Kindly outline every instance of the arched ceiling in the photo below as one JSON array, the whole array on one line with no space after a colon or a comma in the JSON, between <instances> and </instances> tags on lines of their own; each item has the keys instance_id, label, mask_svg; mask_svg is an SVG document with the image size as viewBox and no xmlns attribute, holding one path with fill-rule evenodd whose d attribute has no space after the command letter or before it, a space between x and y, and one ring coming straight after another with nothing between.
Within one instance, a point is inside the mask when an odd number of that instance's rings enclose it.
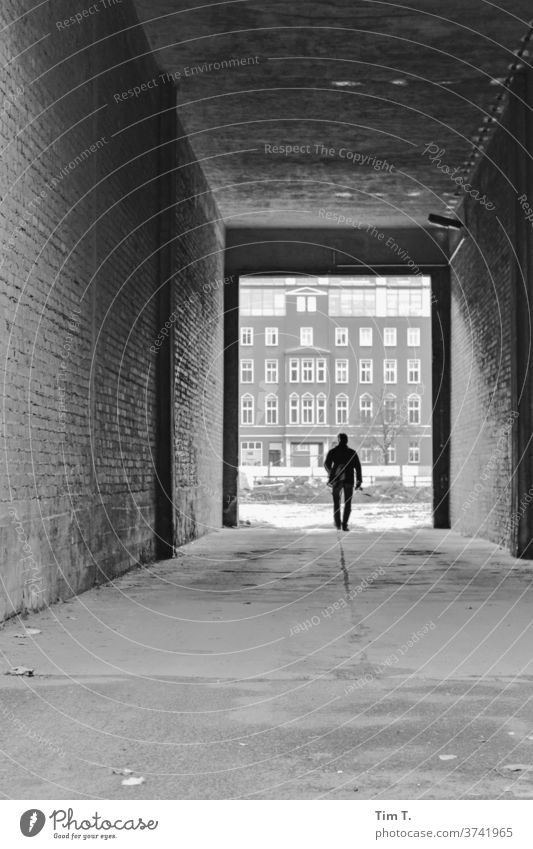
<instances>
[{"instance_id":1,"label":"arched ceiling","mask_svg":"<svg viewBox=\"0 0 533 849\"><path fill-rule=\"evenodd\" d=\"M432 143L441 151L440 164L459 169L469 160L479 128L486 126L522 40L527 34L533 7L531 0L447 0L418 0L405 4L373 0L294 0L211 2L195 0L135 0L139 15L161 65L178 80L180 115L228 226L321 226L338 223L337 215L383 227L426 224L428 212L446 214L457 203L455 182L423 150ZM298 146L299 150L281 151L282 146Z\"/></svg>"}]
</instances>

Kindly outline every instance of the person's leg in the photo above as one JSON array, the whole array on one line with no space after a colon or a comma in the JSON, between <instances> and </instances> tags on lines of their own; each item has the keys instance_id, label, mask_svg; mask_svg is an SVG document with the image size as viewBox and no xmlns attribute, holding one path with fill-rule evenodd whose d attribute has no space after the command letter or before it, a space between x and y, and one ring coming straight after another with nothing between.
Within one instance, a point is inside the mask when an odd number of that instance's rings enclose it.
<instances>
[{"instance_id":1,"label":"person's leg","mask_svg":"<svg viewBox=\"0 0 533 849\"><path fill-rule=\"evenodd\" d=\"M351 511L351 505L354 487L349 485L345 485L343 489L344 489L344 501L343 524L344 529L347 527Z\"/></svg>"},{"instance_id":2,"label":"person's leg","mask_svg":"<svg viewBox=\"0 0 533 849\"><path fill-rule=\"evenodd\" d=\"M341 486L333 484L332 489L333 500L334 518L334 523L338 530L341 526L340 509L340 498Z\"/></svg>"}]
</instances>

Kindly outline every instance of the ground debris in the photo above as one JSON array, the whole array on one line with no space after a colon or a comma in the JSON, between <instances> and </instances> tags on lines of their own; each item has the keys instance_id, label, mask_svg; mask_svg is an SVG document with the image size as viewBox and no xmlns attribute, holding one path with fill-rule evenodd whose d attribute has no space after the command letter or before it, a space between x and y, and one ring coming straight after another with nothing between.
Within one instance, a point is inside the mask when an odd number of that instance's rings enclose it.
<instances>
[{"instance_id":1,"label":"ground debris","mask_svg":"<svg viewBox=\"0 0 533 849\"><path fill-rule=\"evenodd\" d=\"M138 777L132 776L122 780L121 784L124 786L134 786L142 784L146 780L141 776Z\"/></svg>"},{"instance_id":2,"label":"ground debris","mask_svg":"<svg viewBox=\"0 0 533 849\"><path fill-rule=\"evenodd\" d=\"M513 772L526 771L533 771L533 765L527 764L510 764L503 767L507 771Z\"/></svg>"},{"instance_id":3,"label":"ground debris","mask_svg":"<svg viewBox=\"0 0 533 849\"><path fill-rule=\"evenodd\" d=\"M4 674L8 675L21 676L33 677L34 673L34 668L29 668L22 666L15 666L17 667L12 667Z\"/></svg>"},{"instance_id":4,"label":"ground debris","mask_svg":"<svg viewBox=\"0 0 533 849\"><path fill-rule=\"evenodd\" d=\"M452 754L442 754L444 755L439 755L439 759L443 761L449 761L457 758L457 756Z\"/></svg>"},{"instance_id":5,"label":"ground debris","mask_svg":"<svg viewBox=\"0 0 533 849\"><path fill-rule=\"evenodd\" d=\"M133 774L133 770L132 770L128 768L113 768L112 770L113 774L121 775L125 776Z\"/></svg>"}]
</instances>

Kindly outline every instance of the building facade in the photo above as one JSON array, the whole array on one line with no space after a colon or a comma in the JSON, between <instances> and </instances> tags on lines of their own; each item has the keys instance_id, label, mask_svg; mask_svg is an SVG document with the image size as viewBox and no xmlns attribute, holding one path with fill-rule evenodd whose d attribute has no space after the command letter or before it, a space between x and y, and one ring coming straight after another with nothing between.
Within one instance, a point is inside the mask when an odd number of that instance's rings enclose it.
<instances>
[{"instance_id":1,"label":"building facade","mask_svg":"<svg viewBox=\"0 0 533 849\"><path fill-rule=\"evenodd\" d=\"M253 277L240 278L240 462L242 466L320 467L339 430L347 433L363 464L413 466L430 472L432 459L431 434L431 357L430 278L421 276L401 277Z\"/></svg>"}]
</instances>

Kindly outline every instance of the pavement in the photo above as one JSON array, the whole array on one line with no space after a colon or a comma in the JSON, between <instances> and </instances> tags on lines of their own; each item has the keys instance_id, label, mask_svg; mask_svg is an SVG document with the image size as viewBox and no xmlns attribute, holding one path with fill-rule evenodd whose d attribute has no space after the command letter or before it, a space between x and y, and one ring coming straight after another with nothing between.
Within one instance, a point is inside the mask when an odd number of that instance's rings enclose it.
<instances>
[{"instance_id":1,"label":"pavement","mask_svg":"<svg viewBox=\"0 0 533 849\"><path fill-rule=\"evenodd\" d=\"M516 560L494 545L422 526L364 529L354 515L350 534L335 532L325 514L310 522L308 505L301 505L301 524L288 527L265 522L211 533L179 550L178 557L138 569L111 583L25 618L10 620L0 632L0 671L19 666L34 670L32 677L0 674L0 794L12 799L530 799L533 795L532 563ZM144 780L129 787L121 782L130 777Z\"/></svg>"}]
</instances>

